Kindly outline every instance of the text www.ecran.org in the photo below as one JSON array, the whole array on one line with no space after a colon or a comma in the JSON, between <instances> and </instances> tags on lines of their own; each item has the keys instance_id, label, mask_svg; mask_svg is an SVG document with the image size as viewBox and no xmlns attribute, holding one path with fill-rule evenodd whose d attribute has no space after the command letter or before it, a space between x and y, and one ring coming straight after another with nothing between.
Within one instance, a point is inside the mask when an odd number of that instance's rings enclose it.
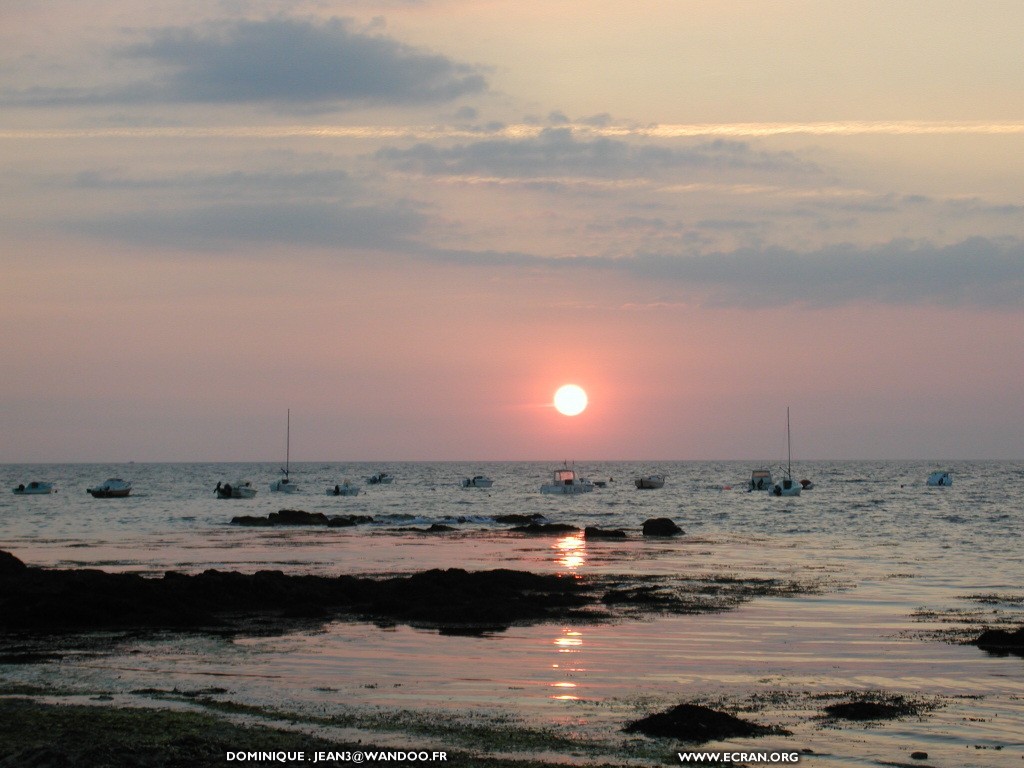
<instances>
[{"instance_id":1,"label":"text www.ecran.org","mask_svg":"<svg viewBox=\"0 0 1024 768\"><path fill-rule=\"evenodd\" d=\"M707 763L714 764L718 763L793 764L800 762L800 752L746 752L734 751L721 752L709 751L707 752L678 752L678 756L680 763Z\"/></svg>"}]
</instances>

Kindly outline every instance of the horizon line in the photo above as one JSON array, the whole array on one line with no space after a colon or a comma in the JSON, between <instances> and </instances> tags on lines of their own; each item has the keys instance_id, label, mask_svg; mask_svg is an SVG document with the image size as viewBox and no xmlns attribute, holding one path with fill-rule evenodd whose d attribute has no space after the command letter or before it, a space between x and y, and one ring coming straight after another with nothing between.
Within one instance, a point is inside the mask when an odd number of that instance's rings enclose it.
<instances>
[{"instance_id":1,"label":"horizon line","mask_svg":"<svg viewBox=\"0 0 1024 768\"><path fill-rule=\"evenodd\" d=\"M361 139L502 138L522 139L535 138L549 130L570 130L585 136L600 137L691 138L703 136L732 137L765 137L791 135L842 136L873 135L1024 135L1024 121L948 121L854 120L837 121L630 124L616 125L569 122L544 125L523 123L484 127L445 125L420 125L398 126L372 125L194 126L171 126L41 129L0 129L0 139L15 140L118 138L337 138Z\"/></svg>"}]
</instances>

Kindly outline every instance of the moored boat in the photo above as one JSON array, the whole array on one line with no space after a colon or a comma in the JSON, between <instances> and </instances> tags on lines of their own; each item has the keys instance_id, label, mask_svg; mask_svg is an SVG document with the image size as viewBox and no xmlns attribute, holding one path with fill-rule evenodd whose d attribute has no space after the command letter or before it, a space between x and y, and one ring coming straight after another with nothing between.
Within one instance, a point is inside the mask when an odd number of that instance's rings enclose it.
<instances>
[{"instance_id":1,"label":"moored boat","mask_svg":"<svg viewBox=\"0 0 1024 768\"><path fill-rule=\"evenodd\" d=\"M951 472L947 471L934 471L928 477L926 483L928 486L939 487L951 486L952 482Z\"/></svg>"},{"instance_id":2,"label":"moored boat","mask_svg":"<svg viewBox=\"0 0 1024 768\"><path fill-rule=\"evenodd\" d=\"M285 467L281 470L284 477L271 483L270 490L276 492L282 492L291 493L298 490L298 486L292 482L289 476L290 466L290 409L288 409L287 414L286 441L286 462Z\"/></svg>"},{"instance_id":3,"label":"moored boat","mask_svg":"<svg viewBox=\"0 0 1024 768\"><path fill-rule=\"evenodd\" d=\"M637 477L634 482L637 489L659 489L663 487L665 483L666 477L661 474L651 474Z\"/></svg>"},{"instance_id":4,"label":"moored boat","mask_svg":"<svg viewBox=\"0 0 1024 768\"><path fill-rule=\"evenodd\" d=\"M393 476L386 472L380 472L366 478L365 480L367 484L373 485L386 484L391 484L395 480Z\"/></svg>"},{"instance_id":5,"label":"moored boat","mask_svg":"<svg viewBox=\"0 0 1024 768\"><path fill-rule=\"evenodd\" d=\"M773 484L773 480L771 470L765 467L753 469L748 487L748 491L753 491L768 490L772 488Z\"/></svg>"},{"instance_id":6,"label":"moored boat","mask_svg":"<svg viewBox=\"0 0 1024 768\"><path fill-rule=\"evenodd\" d=\"M326 495L331 496L354 496L359 495L360 487L352 484L347 480L343 482L327 489L326 491Z\"/></svg>"},{"instance_id":7,"label":"moored boat","mask_svg":"<svg viewBox=\"0 0 1024 768\"><path fill-rule=\"evenodd\" d=\"M55 493L56 491L52 483L39 481L33 481L27 484L22 483L12 489L13 493L20 495L38 495Z\"/></svg>"},{"instance_id":8,"label":"moored boat","mask_svg":"<svg viewBox=\"0 0 1024 768\"><path fill-rule=\"evenodd\" d=\"M552 482L541 486L539 492L547 494L575 494L593 491L595 486L592 482L579 476L575 470L566 466L553 472Z\"/></svg>"},{"instance_id":9,"label":"moored boat","mask_svg":"<svg viewBox=\"0 0 1024 768\"><path fill-rule=\"evenodd\" d=\"M792 477L791 466L790 412L787 406L787 466L784 472L784 476L782 480L771 488L771 494L775 496L799 496L803 487L801 483L795 482Z\"/></svg>"},{"instance_id":10,"label":"moored boat","mask_svg":"<svg viewBox=\"0 0 1024 768\"><path fill-rule=\"evenodd\" d=\"M477 475L470 478L464 478L461 482L461 487L486 488L490 488L493 484L493 480L490 478L483 475Z\"/></svg>"},{"instance_id":11,"label":"moored boat","mask_svg":"<svg viewBox=\"0 0 1024 768\"><path fill-rule=\"evenodd\" d=\"M123 480L119 478L109 478L103 483L94 487L87 489L87 492L95 498L124 498L130 495L132 488L131 482Z\"/></svg>"},{"instance_id":12,"label":"moored boat","mask_svg":"<svg viewBox=\"0 0 1024 768\"><path fill-rule=\"evenodd\" d=\"M257 490L250 481L238 481L234 483L218 483L215 489L218 498L223 499L250 499L256 496Z\"/></svg>"}]
</instances>

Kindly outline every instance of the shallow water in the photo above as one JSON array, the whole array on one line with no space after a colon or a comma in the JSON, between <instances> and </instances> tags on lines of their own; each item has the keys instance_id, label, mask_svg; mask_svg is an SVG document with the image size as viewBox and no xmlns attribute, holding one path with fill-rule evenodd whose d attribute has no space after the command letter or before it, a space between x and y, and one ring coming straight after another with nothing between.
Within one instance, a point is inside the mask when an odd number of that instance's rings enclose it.
<instances>
[{"instance_id":1,"label":"shallow water","mask_svg":"<svg viewBox=\"0 0 1024 768\"><path fill-rule=\"evenodd\" d=\"M797 477L811 477L817 487L792 500L744 491L751 464L706 463L580 463L577 470L609 486L575 498L538 494L554 467L546 464L294 464L299 494L270 493L277 466L211 464L2 466L6 488L32 480L51 480L59 493L39 498L0 494L0 546L31 564L145 572L280 569L290 573L402 574L434 567L519 568L536 572L777 578L815 586L815 594L754 599L729 612L591 625L515 627L483 637L445 637L432 630L342 622L284 636L228 639L169 635L135 640L110 654L89 654L33 666L0 665L0 681L50 683L74 690L124 693L144 688L227 689L218 699L374 728L385 722L418 734L394 739L406 748L432 739L450 748L486 744L488 728L566 736L587 747L580 758L663 762L674 755L673 746L619 733L623 723L687 700L753 708L751 719L788 728L794 735L730 744L739 749L812 749L803 762L848 766L907 761L912 750L928 751L930 765L1021 765L1024 754L1024 659L993 656L943 639L952 627L1020 619L1024 582L1024 463L959 463L833 462L801 463ZM937 704L921 717L874 724L827 724L816 717L824 706L851 690L894 692ZM374 516L373 525L335 529L271 529L230 526L232 515L264 515L282 508ZM585 542L580 536L534 537L512 534L493 515L543 513L550 521L628 529L628 540ZM129 499L93 500L84 489L114 475L135 482ZM670 516L687 534L672 540L646 540L638 533L643 519ZM250 478L261 490L253 500L216 500L215 483ZM632 476L662 470L670 477L662 490L637 491ZM325 489L347 478L364 485L358 497L326 497ZM934 468L953 469L953 487L927 488L923 479ZM438 522L455 526L456 533L431 536L399 529ZM462 489L458 480L483 472L496 480L492 489ZM397 476L394 485L369 487L361 479L381 469ZM968 598L980 595L998 595L994 604ZM553 748L565 760L573 750Z\"/></svg>"}]
</instances>

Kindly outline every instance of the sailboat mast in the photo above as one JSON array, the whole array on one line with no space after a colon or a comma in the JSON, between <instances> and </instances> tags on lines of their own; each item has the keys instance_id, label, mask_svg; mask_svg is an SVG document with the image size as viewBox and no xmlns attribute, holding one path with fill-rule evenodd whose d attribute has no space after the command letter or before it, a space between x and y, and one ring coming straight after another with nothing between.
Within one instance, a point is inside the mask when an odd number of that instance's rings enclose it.
<instances>
[{"instance_id":1,"label":"sailboat mast","mask_svg":"<svg viewBox=\"0 0 1024 768\"><path fill-rule=\"evenodd\" d=\"M285 474L287 478L289 474L290 456L290 409L287 410L286 435L286 463ZM788 410L787 412L787 420L788 418Z\"/></svg>"},{"instance_id":2,"label":"sailboat mast","mask_svg":"<svg viewBox=\"0 0 1024 768\"><path fill-rule=\"evenodd\" d=\"M787 405L787 473L791 478L791 450L790 427L790 410Z\"/></svg>"}]
</instances>

